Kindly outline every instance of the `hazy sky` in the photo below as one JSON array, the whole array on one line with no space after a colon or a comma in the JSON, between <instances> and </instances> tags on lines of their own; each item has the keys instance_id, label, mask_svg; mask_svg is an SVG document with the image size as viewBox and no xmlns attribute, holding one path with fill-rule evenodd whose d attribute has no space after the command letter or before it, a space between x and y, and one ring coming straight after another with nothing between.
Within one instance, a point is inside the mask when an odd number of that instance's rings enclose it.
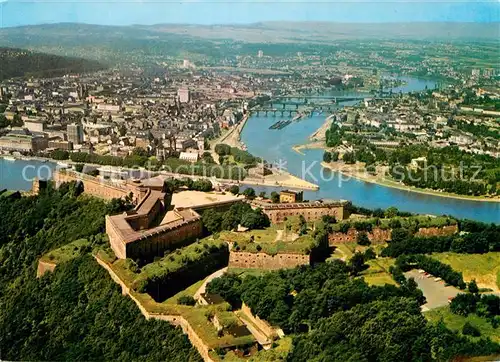
<instances>
[{"instance_id":1,"label":"hazy sky","mask_svg":"<svg viewBox=\"0 0 500 362\"><path fill-rule=\"evenodd\" d=\"M4 27L33 24L64 22L78 22L111 25L171 23L215 24L230 23L248 23L273 20L296 21L375 22L440 21L467 22L483 22L500 21L500 1L495 1L403 1L399 0L385 1L366 0L362 1L349 0L345 1L285 1L279 0L221 1L193 0L189 1L149 0L110 0L106 1L90 0L86 1L70 0L49 1L45 0L0 0L1 16L0 25Z\"/></svg>"}]
</instances>

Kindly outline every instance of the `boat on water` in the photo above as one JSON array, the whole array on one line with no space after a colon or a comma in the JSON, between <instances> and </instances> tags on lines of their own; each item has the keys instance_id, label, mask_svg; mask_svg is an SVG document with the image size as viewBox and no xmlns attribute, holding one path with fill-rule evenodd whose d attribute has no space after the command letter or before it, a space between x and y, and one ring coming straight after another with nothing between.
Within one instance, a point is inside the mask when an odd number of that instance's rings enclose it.
<instances>
[{"instance_id":1,"label":"boat on water","mask_svg":"<svg viewBox=\"0 0 500 362\"><path fill-rule=\"evenodd\" d=\"M16 161L16 158L11 156L3 156L3 159L7 161L11 161L10 162Z\"/></svg>"},{"instance_id":2,"label":"boat on water","mask_svg":"<svg viewBox=\"0 0 500 362\"><path fill-rule=\"evenodd\" d=\"M269 127L269 129L278 129L278 128L284 121L285 120L281 120L274 123L274 124Z\"/></svg>"},{"instance_id":3,"label":"boat on water","mask_svg":"<svg viewBox=\"0 0 500 362\"><path fill-rule=\"evenodd\" d=\"M276 129L280 130L289 125L292 121L290 120L285 120L287 121L283 121Z\"/></svg>"}]
</instances>

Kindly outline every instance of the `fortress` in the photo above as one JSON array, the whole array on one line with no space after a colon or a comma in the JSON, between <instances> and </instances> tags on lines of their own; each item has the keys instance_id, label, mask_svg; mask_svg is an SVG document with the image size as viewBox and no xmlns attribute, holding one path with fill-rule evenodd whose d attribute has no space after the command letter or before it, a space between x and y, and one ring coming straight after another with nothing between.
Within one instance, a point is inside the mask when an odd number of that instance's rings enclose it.
<instances>
[{"instance_id":1,"label":"fortress","mask_svg":"<svg viewBox=\"0 0 500 362\"><path fill-rule=\"evenodd\" d=\"M289 203L282 203L274 204L268 203L254 202L254 206L260 207L269 218L272 223L277 223L284 222L289 217L302 215L307 222L317 220L326 215L334 217L338 220L343 220L349 218L349 207L352 203L342 200L341 201L323 202L311 202Z\"/></svg>"},{"instance_id":2,"label":"fortress","mask_svg":"<svg viewBox=\"0 0 500 362\"><path fill-rule=\"evenodd\" d=\"M310 255L294 253L281 253L273 255L267 254L262 252L258 253L231 251L229 259L229 267L240 268L254 268L268 270L272 270L289 268L293 268L302 265L310 265Z\"/></svg>"},{"instance_id":3,"label":"fortress","mask_svg":"<svg viewBox=\"0 0 500 362\"><path fill-rule=\"evenodd\" d=\"M111 247L118 258L123 259L130 258L134 259L141 258L151 259L156 256L163 256L166 250L172 250L190 243L202 235L202 226L201 217L197 211L202 211L206 209L226 209L236 202L242 202L243 196L224 195L215 193L207 193L195 191L182 191L171 195L166 193L164 186L165 177L159 176L140 181L113 182L73 171L67 170L54 171L53 180L57 186L65 182L77 181L83 183L84 193L107 200L130 197L136 205L133 210L117 215L107 215L105 224ZM41 182L37 180L33 184L33 193L37 193L41 186Z\"/></svg>"},{"instance_id":4,"label":"fortress","mask_svg":"<svg viewBox=\"0 0 500 362\"><path fill-rule=\"evenodd\" d=\"M419 228L415 235L417 237L449 236L459 232L458 225L450 225L439 227L425 227ZM347 243L356 242L359 231L352 227L348 229L346 233L340 232L333 232L329 234L329 245L334 246L341 243ZM392 240L392 229L383 229L376 227L371 230L372 231L366 233L371 243L384 243Z\"/></svg>"}]
</instances>

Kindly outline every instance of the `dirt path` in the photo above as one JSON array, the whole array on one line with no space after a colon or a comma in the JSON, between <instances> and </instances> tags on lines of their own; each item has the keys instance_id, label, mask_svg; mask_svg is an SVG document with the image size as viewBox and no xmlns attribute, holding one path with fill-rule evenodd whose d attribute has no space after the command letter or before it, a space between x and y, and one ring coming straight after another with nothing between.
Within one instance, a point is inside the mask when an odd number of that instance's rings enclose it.
<instances>
[{"instance_id":1,"label":"dirt path","mask_svg":"<svg viewBox=\"0 0 500 362\"><path fill-rule=\"evenodd\" d=\"M205 293L207 284L214 279L220 277L226 272L228 268L226 267L225 267L213 273L206 278L203 283L193 296L195 300L198 300L201 294Z\"/></svg>"}]
</instances>

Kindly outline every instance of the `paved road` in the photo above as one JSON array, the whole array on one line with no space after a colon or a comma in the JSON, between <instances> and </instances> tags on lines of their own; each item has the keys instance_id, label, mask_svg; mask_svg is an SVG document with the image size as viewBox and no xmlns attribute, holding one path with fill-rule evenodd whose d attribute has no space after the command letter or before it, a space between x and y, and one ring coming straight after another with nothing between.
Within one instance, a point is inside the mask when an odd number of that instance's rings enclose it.
<instances>
[{"instance_id":1,"label":"paved road","mask_svg":"<svg viewBox=\"0 0 500 362\"><path fill-rule=\"evenodd\" d=\"M195 300L199 300L200 294L205 293L206 287L209 282L216 278L220 277L226 272L228 268L224 267L208 276L200 287L193 296Z\"/></svg>"},{"instance_id":2,"label":"paved road","mask_svg":"<svg viewBox=\"0 0 500 362\"><path fill-rule=\"evenodd\" d=\"M445 281L434 281L435 277L431 276L428 277L420 273L416 270L412 270L403 274L408 278L413 277L422 291L428 302L422 306L422 310L424 311L448 305L449 298L453 298L462 291L452 286L445 286Z\"/></svg>"}]
</instances>

